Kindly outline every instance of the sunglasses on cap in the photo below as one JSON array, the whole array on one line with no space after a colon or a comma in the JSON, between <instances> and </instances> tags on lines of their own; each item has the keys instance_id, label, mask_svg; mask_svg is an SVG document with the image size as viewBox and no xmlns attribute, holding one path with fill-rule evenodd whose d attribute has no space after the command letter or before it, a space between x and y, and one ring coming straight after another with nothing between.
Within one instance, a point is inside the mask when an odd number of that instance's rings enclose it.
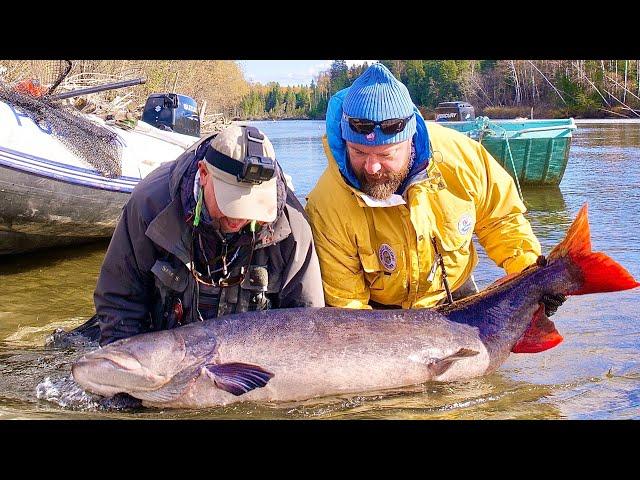
<instances>
[{"instance_id":1,"label":"sunglasses on cap","mask_svg":"<svg viewBox=\"0 0 640 480\"><path fill-rule=\"evenodd\" d=\"M370 134L374 130L376 126L379 126L382 132L387 135L396 134L402 132L414 114L412 114L405 118L399 118L387 119L380 121L375 121L366 119L350 117L345 114L345 116L351 129L358 134Z\"/></svg>"}]
</instances>

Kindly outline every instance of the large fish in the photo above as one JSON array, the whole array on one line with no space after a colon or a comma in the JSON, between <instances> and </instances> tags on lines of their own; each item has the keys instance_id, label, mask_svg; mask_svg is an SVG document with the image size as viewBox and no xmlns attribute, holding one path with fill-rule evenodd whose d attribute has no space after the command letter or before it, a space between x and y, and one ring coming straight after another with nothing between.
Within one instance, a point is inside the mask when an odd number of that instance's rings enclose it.
<instances>
[{"instance_id":1,"label":"large fish","mask_svg":"<svg viewBox=\"0 0 640 480\"><path fill-rule=\"evenodd\" d=\"M585 204L563 240L546 258L540 256L536 264L472 297L434 309L394 310L361 310L330 308L286 309L231 315L170 330L143 334L118 341L85 355L72 366L73 377L85 390L105 396L126 392L149 406L170 407L207 407L241 401L291 401L329 395L385 389L433 381L452 381L485 375L497 369L512 352L539 352L557 345L563 339L545 314L541 299L546 294L576 295L630 289L640 285L625 269L604 254L591 252L590 234Z\"/></svg>"}]
</instances>

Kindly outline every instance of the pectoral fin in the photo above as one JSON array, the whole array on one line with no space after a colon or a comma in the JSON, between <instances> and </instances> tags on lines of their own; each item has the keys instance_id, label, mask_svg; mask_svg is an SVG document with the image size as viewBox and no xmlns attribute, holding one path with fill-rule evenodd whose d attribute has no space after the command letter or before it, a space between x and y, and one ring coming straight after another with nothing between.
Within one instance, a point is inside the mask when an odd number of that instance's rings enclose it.
<instances>
[{"instance_id":1,"label":"pectoral fin","mask_svg":"<svg viewBox=\"0 0 640 480\"><path fill-rule=\"evenodd\" d=\"M434 377L442 374L450 368L455 361L477 355L479 354L479 352L471 349L461 348L456 352L450 355L440 359L434 359L428 364L428 368Z\"/></svg>"},{"instance_id":2,"label":"pectoral fin","mask_svg":"<svg viewBox=\"0 0 640 480\"><path fill-rule=\"evenodd\" d=\"M234 395L238 396L248 392L256 388L264 387L274 374L265 370L261 367L254 365L242 363L226 363L224 364L212 364L205 367L209 373L217 387Z\"/></svg>"}]
</instances>

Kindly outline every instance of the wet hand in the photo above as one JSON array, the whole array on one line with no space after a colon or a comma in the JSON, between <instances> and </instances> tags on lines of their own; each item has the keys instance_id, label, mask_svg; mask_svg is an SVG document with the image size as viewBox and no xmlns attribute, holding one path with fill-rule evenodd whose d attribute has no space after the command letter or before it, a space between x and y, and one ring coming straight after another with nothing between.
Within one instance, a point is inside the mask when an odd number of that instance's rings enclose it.
<instances>
[{"instance_id":1,"label":"wet hand","mask_svg":"<svg viewBox=\"0 0 640 480\"><path fill-rule=\"evenodd\" d=\"M545 316L549 317L556 313L558 307L562 305L566 301L567 297L565 295L558 293L560 294L547 294L543 295L541 301L544 305L545 309Z\"/></svg>"}]
</instances>

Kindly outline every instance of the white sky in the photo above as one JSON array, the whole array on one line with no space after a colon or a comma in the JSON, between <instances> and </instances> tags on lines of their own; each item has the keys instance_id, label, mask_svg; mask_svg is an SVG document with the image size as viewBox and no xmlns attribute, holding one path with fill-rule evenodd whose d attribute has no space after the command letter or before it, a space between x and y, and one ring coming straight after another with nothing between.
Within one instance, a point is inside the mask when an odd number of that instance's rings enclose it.
<instances>
[{"instance_id":1,"label":"white sky","mask_svg":"<svg viewBox=\"0 0 640 480\"><path fill-rule=\"evenodd\" d=\"M264 84L272 81L277 82L282 86L305 85L309 85L313 77L321 71L329 69L333 60L239 60L238 62L242 68L246 79L251 82L258 82ZM366 61L370 65L377 60L346 60L348 66L364 63Z\"/></svg>"}]
</instances>

